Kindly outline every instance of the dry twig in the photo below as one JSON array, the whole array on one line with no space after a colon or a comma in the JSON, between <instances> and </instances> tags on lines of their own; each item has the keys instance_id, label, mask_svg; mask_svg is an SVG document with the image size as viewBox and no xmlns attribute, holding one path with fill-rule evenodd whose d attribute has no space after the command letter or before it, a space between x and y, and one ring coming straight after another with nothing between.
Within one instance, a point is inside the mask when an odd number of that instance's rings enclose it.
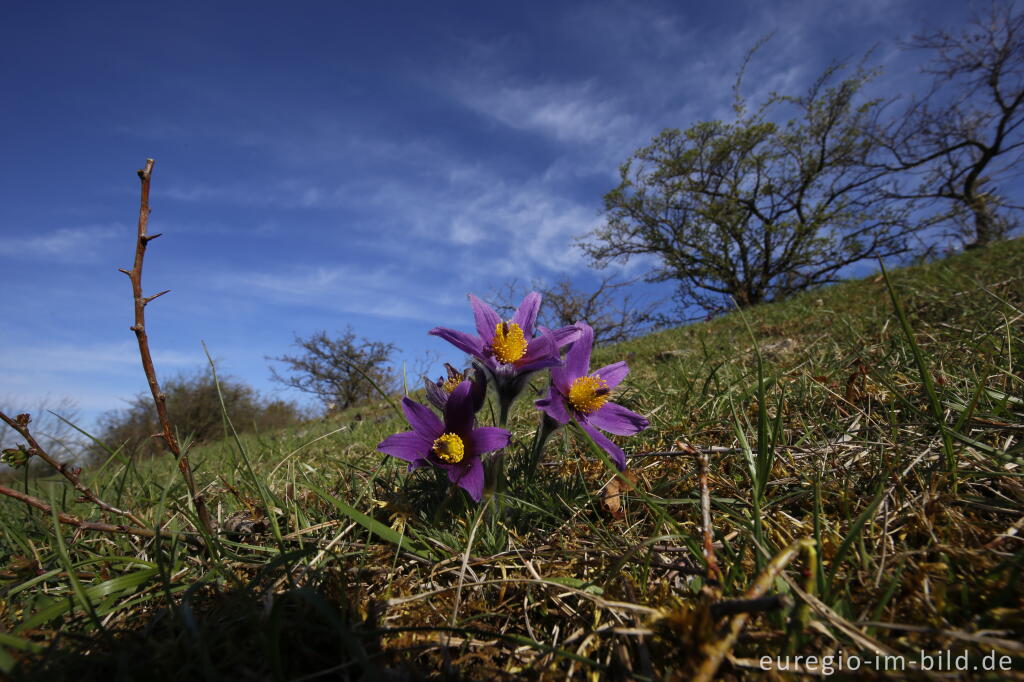
<instances>
[{"instance_id":1,"label":"dry twig","mask_svg":"<svg viewBox=\"0 0 1024 682\"><path fill-rule=\"evenodd\" d=\"M692 679L696 682L707 682L713 679L722 661L735 644L750 615L746 610L733 616L729 622L725 635L720 639L704 647L705 658ZM794 543L775 557L764 569L744 595L744 600L758 600L763 597L775 580L790 562L805 546L814 542L812 539L803 539Z\"/></svg>"},{"instance_id":2,"label":"dry twig","mask_svg":"<svg viewBox=\"0 0 1024 682\"><path fill-rule=\"evenodd\" d=\"M112 513L126 518L138 526L145 526L146 524L129 511L118 508L103 501L80 481L80 468L56 461L45 450L34 438L29 428L30 418L29 414L19 414L13 419L0 411L0 419L23 437L28 445L27 454L38 457L67 479L81 495L82 499L90 502L106 512ZM4 494L8 494L9 488L3 488Z\"/></svg>"},{"instance_id":3,"label":"dry twig","mask_svg":"<svg viewBox=\"0 0 1024 682\"><path fill-rule=\"evenodd\" d=\"M147 231L148 219L150 212L149 203L150 183L154 160L147 159L145 167L137 172L141 181L141 195L136 247L134 263L132 270L119 269L131 280L134 302L135 321L131 329L136 334L142 363L155 404L162 431L159 435L164 441L176 460L187 487L200 522L207 533L212 533L212 525L203 495L198 491L190 466L187 453L182 452L173 431L166 408L166 395L160 390L145 328L145 307L153 300L169 292L165 290L148 297L143 297L142 282L142 271L146 247L150 241L159 237L160 233L149 235Z\"/></svg>"},{"instance_id":4,"label":"dry twig","mask_svg":"<svg viewBox=\"0 0 1024 682\"><path fill-rule=\"evenodd\" d=\"M152 530L148 528L88 521L67 513L59 512L58 516L59 522L84 530L89 530L117 534L126 534L149 538L174 535L180 536L190 542L194 541L194 536L178 533ZM52 507L41 499L8 487L0 485L0 494L5 495L23 502L46 513L52 513Z\"/></svg>"}]
</instances>

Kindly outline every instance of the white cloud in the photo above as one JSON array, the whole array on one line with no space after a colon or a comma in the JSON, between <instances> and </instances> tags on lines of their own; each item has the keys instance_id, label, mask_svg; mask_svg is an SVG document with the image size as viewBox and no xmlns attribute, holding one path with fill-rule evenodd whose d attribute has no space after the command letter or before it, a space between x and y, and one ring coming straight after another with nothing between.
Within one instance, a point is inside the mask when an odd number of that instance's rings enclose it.
<instances>
[{"instance_id":1,"label":"white cloud","mask_svg":"<svg viewBox=\"0 0 1024 682\"><path fill-rule=\"evenodd\" d=\"M93 262L101 255L111 239L131 233L127 226L113 224L68 228L60 228L51 232L34 235L20 235L6 236L0 242L0 255L33 259L44 259L64 263L82 263Z\"/></svg>"},{"instance_id":2,"label":"white cloud","mask_svg":"<svg viewBox=\"0 0 1024 682\"><path fill-rule=\"evenodd\" d=\"M136 344L132 341L115 343L32 345L16 345L0 346L0 366L5 367L3 381L3 404L15 411L33 410L42 404L52 405L60 401L60 396L71 396L79 409L79 425L87 430L94 428L96 418L104 411L124 405L126 400L147 388ZM205 359L201 354L156 350L154 354L154 361L161 376L205 364Z\"/></svg>"},{"instance_id":3,"label":"white cloud","mask_svg":"<svg viewBox=\"0 0 1024 682\"><path fill-rule=\"evenodd\" d=\"M325 309L335 313L359 314L377 317L430 321L435 320L437 309L453 303L443 288L423 281L422 271L382 265L366 267L344 265L327 267L321 266L298 267L294 266L271 272L236 271L215 276L213 285L220 290L243 291L248 296L255 294L278 304L298 304Z\"/></svg>"},{"instance_id":4,"label":"white cloud","mask_svg":"<svg viewBox=\"0 0 1024 682\"><path fill-rule=\"evenodd\" d=\"M62 344L44 345L0 346L0 366L16 369L21 375L28 376L39 373L80 373L134 370L142 371L138 354L138 346L133 340L115 343L96 343L85 345ZM155 364L162 367L184 367L204 362L203 357L196 353L183 353L172 351L155 351L153 355Z\"/></svg>"},{"instance_id":5,"label":"white cloud","mask_svg":"<svg viewBox=\"0 0 1024 682\"><path fill-rule=\"evenodd\" d=\"M465 234L472 234L475 241L482 243L471 253L467 253L465 264L478 274L499 273L504 276L527 277L539 274L538 270L562 272L578 269L583 265L582 255L573 246L573 238L594 228L600 220L593 208L559 196L536 183L516 186L496 182L493 187L471 201L454 206L450 219L454 227L451 238L458 243L465 243Z\"/></svg>"},{"instance_id":6,"label":"white cloud","mask_svg":"<svg viewBox=\"0 0 1024 682\"><path fill-rule=\"evenodd\" d=\"M594 81L567 83L507 83L495 86L493 76L489 74L478 83L470 82L456 85L457 95L465 105L506 125L516 129L537 132L563 142L591 143L617 135L631 126L634 117L623 112L615 98L600 92Z\"/></svg>"}]
</instances>

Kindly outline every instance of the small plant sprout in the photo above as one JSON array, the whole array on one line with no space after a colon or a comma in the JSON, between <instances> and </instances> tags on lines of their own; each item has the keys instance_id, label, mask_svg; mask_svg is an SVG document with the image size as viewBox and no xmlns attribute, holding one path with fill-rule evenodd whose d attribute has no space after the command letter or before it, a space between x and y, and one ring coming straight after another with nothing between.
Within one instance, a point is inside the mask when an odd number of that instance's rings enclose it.
<instances>
[{"instance_id":1,"label":"small plant sprout","mask_svg":"<svg viewBox=\"0 0 1024 682\"><path fill-rule=\"evenodd\" d=\"M606 451L620 470L626 470L625 452L597 429L624 436L634 435L650 426L647 419L611 401L612 392L628 373L628 367L622 360L589 373L589 364L593 341L593 329L585 323L577 322L581 333L568 349L564 366L551 368L552 383L547 397L536 401L536 406L557 423L563 425L574 419L596 444Z\"/></svg>"},{"instance_id":2,"label":"small plant sprout","mask_svg":"<svg viewBox=\"0 0 1024 682\"><path fill-rule=\"evenodd\" d=\"M475 358L474 364L482 369L493 383L497 394L500 412L499 424L506 425L509 406L522 391L533 372L562 364L559 349L574 340L580 333L574 325L554 330L540 329L540 336L534 336L538 311L542 301L540 293L532 292L525 296L512 320L502 320L490 306L472 294L468 296L474 313L478 336L442 327L433 328L429 333L442 338Z\"/></svg>"},{"instance_id":3,"label":"small plant sprout","mask_svg":"<svg viewBox=\"0 0 1024 682\"><path fill-rule=\"evenodd\" d=\"M446 401L443 421L427 407L406 397L402 400L403 411L413 430L389 436L376 447L379 451L408 462L410 470L423 466L432 465L447 471L450 481L464 489L475 502L482 498L485 477L480 455L505 448L510 438L510 433L504 428L475 426L472 390L472 382L464 381L453 390Z\"/></svg>"}]
</instances>

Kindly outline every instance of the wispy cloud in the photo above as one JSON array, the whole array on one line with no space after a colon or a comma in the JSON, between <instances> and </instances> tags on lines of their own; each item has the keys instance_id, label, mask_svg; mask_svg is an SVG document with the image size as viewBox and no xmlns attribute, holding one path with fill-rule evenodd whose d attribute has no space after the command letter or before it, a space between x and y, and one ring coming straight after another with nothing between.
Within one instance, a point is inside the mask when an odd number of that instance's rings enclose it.
<instances>
[{"instance_id":1,"label":"wispy cloud","mask_svg":"<svg viewBox=\"0 0 1024 682\"><path fill-rule=\"evenodd\" d=\"M4 368L3 401L11 410L32 410L41 404L54 404L69 396L80 409L80 425L89 430L101 412L124 405L125 401L145 389L145 382L135 343L128 341L116 343L29 345L0 345L0 367ZM176 351L155 350L154 361L162 375L201 366L205 361L201 354Z\"/></svg>"},{"instance_id":2,"label":"wispy cloud","mask_svg":"<svg viewBox=\"0 0 1024 682\"><path fill-rule=\"evenodd\" d=\"M478 82L458 83L457 95L467 106L512 128L542 134L563 142L589 143L619 135L633 123L633 117L621 108L616 98L609 93L602 93L594 80L580 82L508 83L495 85L489 76L483 74Z\"/></svg>"},{"instance_id":3,"label":"wispy cloud","mask_svg":"<svg viewBox=\"0 0 1024 682\"><path fill-rule=\"evenodd\" d=\"M546 189L539 182L520 185L496 184L470 201L456 205L450 216L452 241L458 244L476 243L473 256L466 258L465 265L473 270L477 277L492 275L523 277L535 276L545 271L572 271L583 266L582 254L573 247L573 238L592 229L600 222L594 207L563 197Z\"/></svg>"},{"instance_id":4,"label":"wispy cloud","mask_svg":"<svg viewBox=\"0 0 1024 682\"><path fill-rule=\"evenodd\" d=\"M0 366L14 370L21 375L28 376L41 373L68 373L73 374L94 372L123 371L127 368L139 370L138 347L133 341L115 343L96 343L85 345L62 344L46 345L12 345L0 346ZM155 364L166 367L186 367L204 362L200 354L158 350L153 353Z\"/></svg>"},{"instance_id":5,"label":"wispy cloud","mask_svg":"<svg viewBox=\"0 0 1024 682\"><path fill-rule=\"evenodd\" d=\"M243 292L248 296L257 295L264 299L278 304L301 305L338 313L356 314L382 318L393 318L426 321L434 320L440 308L453 303L451 296L442 287L434 286L423 280L422 269L412 270L393 265L371 267L345 266L292 266L274 271L243 271L227 272L214 277L213 286L222 291Z\"/></svg>"},{"instance_id":6,"label":"wispy cloud","mask_svg":"<svg viewBox=\"0 0 1024 682\"><path fill-rule=\"evenodd\" d=\"M0 240L0 255L4 256L34 259L44 259L54 262L72 264L94 262L103 254L114 238L125 234L126 226L113 224L66 228L60 228L50 232L32 235L9 235Z\"/></svg>"}]
</instances>

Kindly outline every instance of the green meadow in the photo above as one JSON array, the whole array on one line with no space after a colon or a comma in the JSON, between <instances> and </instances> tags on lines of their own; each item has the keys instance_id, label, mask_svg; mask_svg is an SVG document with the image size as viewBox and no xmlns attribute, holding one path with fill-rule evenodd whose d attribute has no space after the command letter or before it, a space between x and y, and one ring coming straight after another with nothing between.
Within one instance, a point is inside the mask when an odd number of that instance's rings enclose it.
<instances>
[{"instance_id":1,"label":"green meadow","mask_svg":"<svg viewBox=\"0 0 1024 682\"><path fill-rule=\"evenodd\" d=\"M82 483L108 504L131 511L156 537L56 523L59 512L92 522L124 523L88 502L60 475L26 478L19 470L2 483L51 505L49 512L0 496L0 673L14 680L615 679L761 679L765 665L813 675L855 673L904 676L945 673L946 652L966 656L974 677L1024 675L1022 572L1024 541L1024 240L1017 239L925 264L867 277L594 350L593 367L625 359L631 372L614 393L615 402L650 419L650 428L631 438L613 437L630 458L621 475L583 432L570 425L550 437L535 476L525 469L538 421L533 401L547 390L546 373L539 373L510 413L505 490L477 505L429 466L408 473L404 463L375 450L382 439L409 428L395 395L286 430L238 434L226 419L223 440L192 445L180 434L214 522L213 534L202 533L173 456L134 457L112 445L105 462L82 472ZM497 408L490 396L478 417L492 425ZM423 401L420 380L408 376L409 396Z\"/></svg>"}]
</instances>

